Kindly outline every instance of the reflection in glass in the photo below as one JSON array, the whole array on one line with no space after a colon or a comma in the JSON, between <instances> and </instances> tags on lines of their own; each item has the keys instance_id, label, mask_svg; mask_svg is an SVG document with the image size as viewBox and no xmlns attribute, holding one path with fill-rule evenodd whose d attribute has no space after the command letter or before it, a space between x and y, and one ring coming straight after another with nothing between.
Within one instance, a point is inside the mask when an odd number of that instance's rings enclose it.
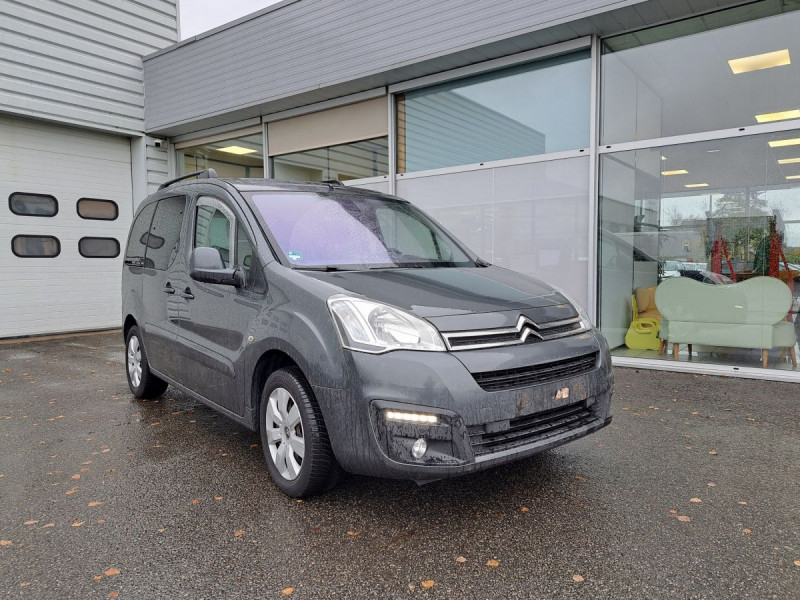
<instances>
[{"instance_id":1,"label":"reflection in glass","mask_svg":"<svg viewBox=\"0 0 800 600\"><path fill-rule=\"evenodd\" d=\"M796 3L760 2L607 39L603 43L602 72L602 144L608 144L754 125L758 123L800 118L800 35L800 12Z\"/></svg>"},{"instance_id":2,"label":"reflection in glass","mask_svg":"<svg viewBox=\"0 0 800 600\"><path fill-rule=\"evenodd\" d=\"M585 305L588 298L587 265L589 250L589 157L581 157L459 173L402 179L398 181L398 195L409 200L433 216L479 256L494 264L545 280L564 289Z\"/></svg>"},{"instance_id":3,"label":"reflection in glass","mask_svg":"<svg viewBox=\"0 0 800 600\"><path fill-rule=\"evenodd\" d=\"M304 181L316 181L335 180L344 181L386 175L388 171L388 138L383 137L374 139L281 155L272 157L273 178L278 179Z\"/></svg>"},{"instance_id":4,"label":"reflection in glass","mask_svg":"<svg viewBox=\"0 0 800 600\"><path fill-rule=\"evenodd\" d=\"M409 172L584 148L589 144L590 61L588 50L407 92L398 96L397 115L398 139L398 172Z\"/></svg>"},{"instance_id":5,"label":"reflection in glass","mask_svg":"<svg viewBox=\"0 0 800 600\"><path fill-rule=\"evenodd\" d=\"M185 148L178 150L178 167L183 174L210 168L215 169L219 177L232 178L259 178L264 177L263 162L263 143L261 132L253 134Z\"/></svg>"},{"instance_id":6,"label":"reflection in glass","mask_svg":"<svg viewBox=\"0 0 800 600\"><path fill-rule=\"evenodd\" d=\"M657 357L658 342L631 334L642 305L656 309L654 290L664 282L674 278L686 278L712 286L727 286L763 277L778 280L787 291L787 304L779 311L800 334L795 318L800 296L800 181L791 178L800 172L800 163L789 160L799 155L800 145L780 145L773 142L799 137L797 131L607 154L601 160L600 268L600 325L611 345L627 355ZM718 337L707 337L699 352L718 361L757 367L762 344L777 343L785 338L772 339L772 325L787 329L783 324L765 324L762 330L747 330L744 323L756 324L768 311L766 304L733 301L726 323ZM704 312L703 302L712 302L718 316L726 310L724 295L688 290L697 295L691 312ZM788 346L772 352L771 365L790 367ZM725 337L737 333L752 340L752 348L744 348L749 342ZM762 291L766 301L779 301L768 291ZM793 347L795 333L783 331ZM708 323L697 323L698 329L708 328ZM763 283L752 286L771 286L775 284ZM652 317L660 321L658 310Z\"/></svg>"}]
</instances>

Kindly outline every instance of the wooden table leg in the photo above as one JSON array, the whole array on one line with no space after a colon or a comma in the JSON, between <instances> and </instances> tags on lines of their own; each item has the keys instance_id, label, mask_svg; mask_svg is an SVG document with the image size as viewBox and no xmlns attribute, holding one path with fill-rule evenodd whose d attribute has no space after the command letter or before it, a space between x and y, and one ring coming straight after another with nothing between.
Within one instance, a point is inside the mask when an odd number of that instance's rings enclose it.
<instances>
[{"instance_id":1,"label":"wooden table leg","mask_svg":"<svg viewBox=\"0 0 800 600\"><path fill-rule=\"evenodd\" d=\"M674 360L678 360L679 350L679 344L674 342L673 347L673 356Z\"/></svg>"},{"instance_id":2,"label":"wooden table leg","mask_svg":"<svg viewBox=\"0 0 800 600\"><path fill-rule=\"evenodd\" d=\"M797 360L795 348L794 346L793 346L789 348L789 354L793 367L797 367Z\"/></svg>"},{"instance_id":3,"label":"wooden table leg","mask_svg":"<svg viewBox=\"0 0 800 600\"><path fill-rule=\"evenodd\" d=\"M768 349L762 349L762 366L767 369L768 363Z\"/></svg>"}]
</instances>

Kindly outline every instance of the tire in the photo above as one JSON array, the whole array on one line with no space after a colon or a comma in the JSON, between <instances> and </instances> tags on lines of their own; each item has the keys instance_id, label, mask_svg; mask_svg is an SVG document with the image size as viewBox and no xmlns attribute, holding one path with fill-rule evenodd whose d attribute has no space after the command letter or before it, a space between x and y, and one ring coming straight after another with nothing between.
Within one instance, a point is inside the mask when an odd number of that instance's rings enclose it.
<instances>
[{"instance_id":1,"label":"tire","mask_svg":"<svg viewBox=\"0 0 800 600\"><path fill-rule=\"evenodd\" d=\"M271 374L263 388L260 405L260 433L263 450L269 471L276 485L288 496L300 498L316 495L333 488L339 481L343 473L333 454L323 418L311 388L301 371L295 367L280 369Z\"/></svg>"},{"instance_id":2,"label":"tire","mask_svg":"<svg viewBox=\"0 0 800 600\"><path fill-rule=\"evenodd\" d=\"M126 336L126 348L125 355L126 375L129 387L134 396L141 399L151 399L159 397L166 391L168 384L153 374L150 370L146 352L142 341L141 334L137 326L132 326Z\"/></svg>"}]
</instances>

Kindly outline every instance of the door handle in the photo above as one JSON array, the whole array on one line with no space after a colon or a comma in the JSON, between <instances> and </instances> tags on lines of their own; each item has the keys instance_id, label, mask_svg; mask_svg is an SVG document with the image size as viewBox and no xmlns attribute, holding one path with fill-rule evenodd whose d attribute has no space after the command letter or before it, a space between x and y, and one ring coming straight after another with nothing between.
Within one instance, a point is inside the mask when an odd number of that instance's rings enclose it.
<instances>
[{"instance_id":1,"label":"door handle","mask_svg":"<svg viewBox=\"0 0 800 600\"><path fill-rule=\"evenodd\" d=\"M195 298L195 297L191 292L190 288L188 286L181 295L182 298L191 300Z\"/></svg>"},{"instance_id":2,"label":"door handle","mask_svg":"<svg viewBox=\"0 0 800 600\"><path fill-rule=\"evenodd\" d=\"M173 288L169 282L168 282L163 290L164 293L169 294L173 294L175 293L175 289Z\"/></svg>"}]
</instances>

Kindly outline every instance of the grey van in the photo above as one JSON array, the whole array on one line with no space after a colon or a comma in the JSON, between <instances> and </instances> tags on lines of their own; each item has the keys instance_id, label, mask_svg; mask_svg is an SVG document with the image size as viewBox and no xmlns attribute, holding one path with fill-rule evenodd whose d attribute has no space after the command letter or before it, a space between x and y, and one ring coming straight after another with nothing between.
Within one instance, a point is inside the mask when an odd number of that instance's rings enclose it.
<instances>
[{"instance_id":1,"label":"grey van","mask_svg":"<svg viewBox=\"0 0 800 600\"><path fill-rule=\"evenodd\" d=\"M426 481L464 474L520 459L584 436L609 424L613 377L607 343L577 303L547 283L492 265L476 256L435 221L407 201L371 191L347 187L338 182L298 183L259 179L221 179L210 169L170 181L142 202L135 214L124 259L122 301L128 384L136 398L157 398L170 384L259 434L268 468L277 486L291 497L318 494L335 485L343 472Z\"/></svg>"}]
</instances>

